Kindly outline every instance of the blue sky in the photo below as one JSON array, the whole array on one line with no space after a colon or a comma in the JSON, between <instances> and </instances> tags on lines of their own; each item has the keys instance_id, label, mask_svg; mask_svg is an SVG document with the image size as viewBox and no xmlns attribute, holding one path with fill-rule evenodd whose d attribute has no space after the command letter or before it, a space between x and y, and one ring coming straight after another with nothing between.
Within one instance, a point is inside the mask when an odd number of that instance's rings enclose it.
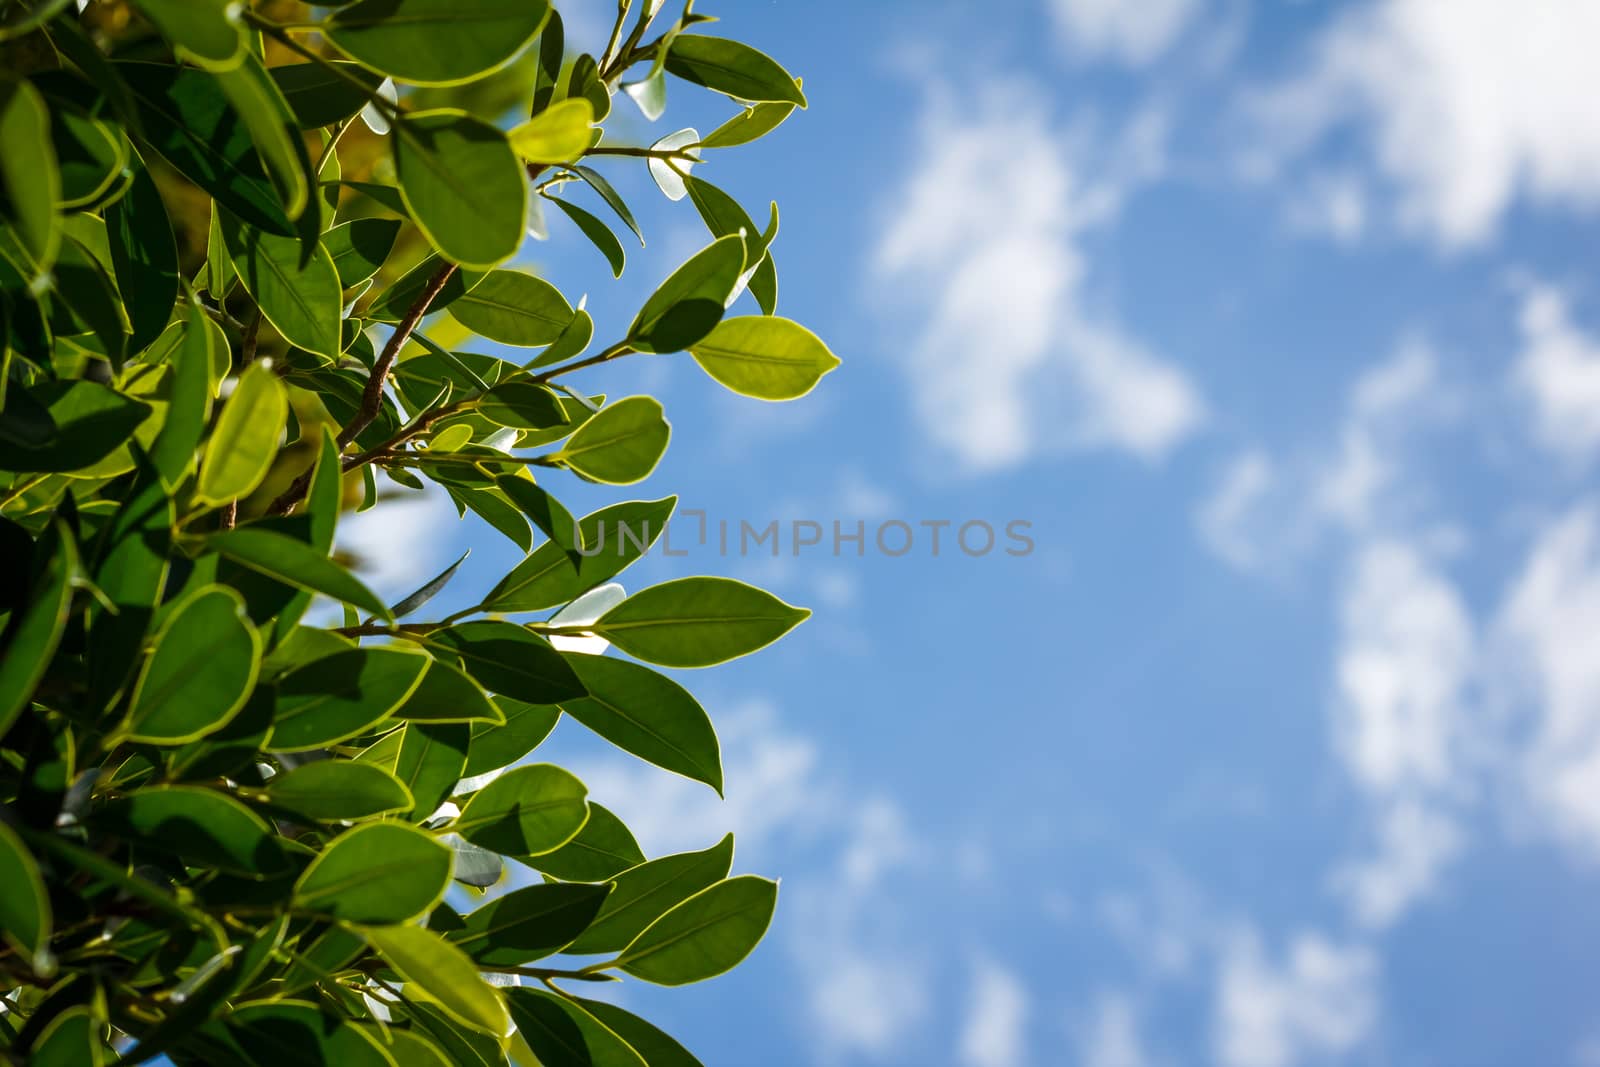
<instances>
[{"instance_id":1,"label":"blue sky","mask_svg":"<svg viewBox=\"0 0 1600 1067\"><path fill-rule=\"evenodd\" d=\"M1593 905L1600 848L1600 266L1596 249L1600 9L1586 0L1362 0L1352 3L1060 0L703 3L699 6L803 76L811 107L761 144L712 158L701 171L761 217L779 200L780 312L812 326L845 362L805 401L777 408L725 394L684 356L627 359L590 379L596 389L660 395L676 430L667 460L637 492L559 487L574 511L674 492L715 522L819 521L830 534L814 549L647 558L624 577L629 589L689 572L741 576L817 613L773 650L686 678L723 732L728 799L605 750L565 723L540 754L573 764L654 852L704 847L735 829L739 868L783 878L779 916L764 946L735 974L689 990L622 989L620 996L682 1036L708 1064L1035 1066L1600 1065L1600 912ZM648 232L621 283L564 218L523 259L572 293L587 292L602 342L618 335L651 287L707 238L689 204L664 202L639 167L609 168ZM389 556L373 580L399 592L474 545L453 595L463 603L515 560L513 546L425 501L392 520L348 524L349 544ZM646 143L685 125L709 131L729 107L679 82L654 127L619 99L614 135ZM996 550L974 558L951 544L954 528L976 520L1002 532ZM603 36L610 3L563 6L579 41ZM871 532L899 520L916 535L904 556L877 551ZM865 554L832 553L833 521L869 530ZM1007 556L1003 529L1026 521L1033 552ZM924 521L951 520L937 557Z\"/></svg>"}]
</instances>

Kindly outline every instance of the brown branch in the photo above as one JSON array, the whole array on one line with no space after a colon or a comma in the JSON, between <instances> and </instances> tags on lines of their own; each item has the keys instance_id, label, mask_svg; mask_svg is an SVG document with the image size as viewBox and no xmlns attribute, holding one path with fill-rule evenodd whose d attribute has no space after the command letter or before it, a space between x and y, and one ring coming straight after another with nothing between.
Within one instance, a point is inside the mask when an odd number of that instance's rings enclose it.
<instances>
[{"instance_id":1,"label":"brown branch","mask_svg":"<svg viewBox=\"0 0 1600 1067\"><path fill-rule=\"evenodd\" d=\"M432 277L391 334L372 370L357 413L338 435L337 444L341 451L374 421L382 407L383 395L389 373L400 351L427 312L431 304L457 270L456 264L446 263ZM277 515L288 514L305 496L313 476L314 464L301 474L271 505L267 512Z\"/></svg>"},{"instance_id":2,"label":"brown branch","mask_svg":"<svg viewBox=\"0 0 1600 1067\"><path fill-rule=\"evenodd\" d=\"M262 315L259 308L242 331L241 344L241 371L247 369L255 360L258 344L258 337ZM236 526L238 515L238 499L232 499L223 507L219 522L219 528L224 531L231 530Z\"/></svg>"}]
</instances>

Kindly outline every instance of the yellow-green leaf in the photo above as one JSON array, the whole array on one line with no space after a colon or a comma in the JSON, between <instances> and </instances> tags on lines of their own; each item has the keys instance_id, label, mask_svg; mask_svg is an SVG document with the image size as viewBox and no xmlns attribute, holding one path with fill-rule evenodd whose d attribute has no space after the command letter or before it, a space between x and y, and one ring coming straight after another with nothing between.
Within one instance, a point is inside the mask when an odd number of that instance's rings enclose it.
<instances>
[{"instance_id":1,"label":"yellow-green leaf","mask_svg":"<svg viewBox=\"0 0 1600 1067\"><path fill-rule=\"evenodd\" d=\"M247 495L261 483L277 455L288 410L286 389L266 363L258 361L245 370L223 408L201 464L196 491L197 502L216 507Z\"/></svg>"}]
</instances>

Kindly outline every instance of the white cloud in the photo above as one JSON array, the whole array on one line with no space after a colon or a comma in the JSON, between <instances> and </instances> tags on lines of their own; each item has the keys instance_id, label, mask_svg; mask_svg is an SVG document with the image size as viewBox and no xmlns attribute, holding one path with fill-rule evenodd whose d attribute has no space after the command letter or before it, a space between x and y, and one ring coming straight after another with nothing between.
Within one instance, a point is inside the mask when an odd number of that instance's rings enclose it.
<instances>
[{"instance_id":1,"label":"white cloud","mask_svg":"<svg viewBox=\"0 0 1600 1067\"><path fill-rule=\"evenodd\" d=\"M1385 806L1377 818L1377 846L1374 855L1345 864L1334 873L1333 885L1348 897L1356 922L1367 928L1382 929L1395 923L1411 906L1434 890L1442 873L1463 847L1463 833L1455 817L1436 806L1405 798Z\"/></svg>"},{"instance_id":2,"label":"white cloud","mask_svg":"<svg viewBox=\"0 0 1600 1067\"><path fill-rule=\"evenodd\" d=\"M1328 1056L1348 1052L1372 1032L1378 1013L1375 991L1378 963L1372 951L1360 946L1341 947L1314 933L1296 936L1281 967L1264 958L1259 936L1252 928L1235 933L1222 957L1215 1010L1215 1056L1224 1067L1289 1067L1309 1055Z\"/></svg>"},{"instance_id":3,"label":"white cloud","mask_svg":"<svg viewBox=\"0 0 1600 1067\"><path fill-rule=\"evenodd\" d=\"M1573 460L1587 460L1600 451L1600 340L1580 330L1572 321L1565 295L1552 287L1535 284L1525 295L1520 316L1523 347L1513 372L1515 386L1532 405L1537 436L1546 447Z\"/></svg>"},{"instance_id":4,"label":"white cloud","mask_svg":"<svg viewBox=\"0 0 1600 1067\"><path fill-rule=\"evenodd\" d=\"M1473 660L1475 644L1472 621L1454 587L1411 545L1396 541L1380 541L1364 547L1356 558L1341 612L1342 635L1337 667L1336 739L1340 753L1356 782L1380 796L1448 788L1458 767L1463 692Z\"/></svg>"},{"instance_id":5,"label":"white cloud","mask_svg":"<svg viewBox=\"0 0 1600 1067\"><path fill-rule=\"evenodd\" d=\"M1306 179L1303 190L1288 205L1288 218L1292 227L1300 232L1326 236L1342 244L1354 244L1367 233L1370 221L1370 210L1367 190L1359 179L1347 174L1319 174Z\"/></svg>"},{"instance_id":6,"label":"white cloud","mask_svg":"<svg viewBox=\"0 0 1600 1067\"><path fill-rule=\"evenodd\" d=\"M1150 1067L1151 1061L1141 1037L1136 1009L1132 1000L1125 994L1105 992L1097 996L1091 1022L1082 1042L1080 1060L1082 1067Z\"/></svg>"},{"instance_id":7,"label":"white cloud","mask_svg":"<svg viewBox=\"0 0 1600 1067\"><path fill-rule=\"evenodd\" d=\"M929 436L972 471L1014 467L1044 449L1106 447L1157 460L1199 426L1204 406L1187 378L1086 304L1082 290L1087 269L1078 241L1080 231L1113 215L1125 184L1147 177L1159 164L1159 150L1151 147L1153 123L1145 122L1118 151L1102 185L1086 179L1039 101L1045 95L1017 85L989 85L981 93L934 94L921 123L921 139L873 257L880 294L906 293L905 310L921 322L902 342L915 412Z\"/></svg>"},{"instance_id":8,"label":"white cloud","mask_svg":"<svg viewBox=\"0 0 1600 1067\"><path fill-rule=\"evenodd\" d=\"M1016 974L990 961L981 961L975 969L968 998L969 1012L960 1040L960 1062L968 1067L1026 1067L1030 1062L1026 1046L1026 1028L1029 1011L1029 997L1026 987Z\"/></svg>"},{"instance_id":9,"label":"white cloud","mask_svg":"<svg viewBox=\"0 0 1600 1067\"><path fill-rule=\"evenodd\" d=\"M1600 94L1600 65L1594 62L1592 42L1600 36L1600 6L1583 0L1528 0L1509 10L1503 0L1379 0L1344 10L1320 39L1307 73L1254 103L1277 139L1272 151L1281 158L1306 154L1337 128L1355 119L1370 124L1372 162L1397 191L1400 223L1449 247L1479 243L1491 237L1504 213L1518 200L1589 211L1600 205L1600 127L1588 119L1594 97Z\"/></svg>"},{"instance_id":10,"label":"white cloud","mask_svg":"<svg viewBox=\"0 0 1600 1067\"><path fill-rule=\"evenodd\" d=\"M1255 571L1262 563L1264 535L1257 527L1261 503L1275 483L1274 465L1265 453L1251 449L1232 460L1220 478L1218 486L1199 508L1196 520L1203 542L1217 555L1237 570Z\"/></svg>"},{"instance_id":11,"label":"white cloud","mask_svg":"<svg viewBox=\"0 0 1600 1067\"><path fill-rule=\"evenodd\" d=\"M1201 6L1197 0L1067 0L1051 0L1049 7L1061 35L1071 48L1088 55L1112 57L1132 66L1147 63L1166 51L1186 27Z\"/></svg>"},{"instance_id":12,"label":"white cloud","mask_svg":"<svg viewBox=\"0 0 1600 1067\"><path fill-rule=\"evenodd\" d=\"M355 558L359 576L385 599L394 600L406 595L444 569L453 559L453 533L459 528L460 518L446 492L429 482L424 492L399 491L381 500L377 508L341 516L336 535L337 548Z\"/></svg>"},{"instance_id":13,"label":"white cloud","mask_svg":"<svg viewBox=\"0 0 1600 1067\"><path fill-rule=\"evenodd\" d=\"M1600 507L1593 502L1578 506L1548 524L1538 538L1497 619L1497 631L1510 658L1511 684L1518 684L1534 710L1535 728L1520 768L1522 782L1533 807L1549 821L1552 832L1591 860L1600 858L1600 659L1594 644L1600 629Z\"/></svg>"}]
</instances>

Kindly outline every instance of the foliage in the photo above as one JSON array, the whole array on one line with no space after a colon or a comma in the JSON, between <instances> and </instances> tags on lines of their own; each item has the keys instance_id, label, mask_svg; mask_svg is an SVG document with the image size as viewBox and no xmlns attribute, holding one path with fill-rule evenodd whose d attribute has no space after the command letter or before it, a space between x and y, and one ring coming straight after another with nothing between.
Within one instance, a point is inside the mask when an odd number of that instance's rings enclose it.
<instances>
[{"instance_id":1,"label":"foliage","mask_svg":"<svg viewBox=\"0 0 1600 1067\"><path fill-rule=\"evenodd\" d=\"M564 769L529 758L563 714L631 754L720 792L723 774L715 731L692 694L648 666L707 667L769 645L808 613L727 578L683 578L626 595L612 581L660 535L675 498L622 501L576 521L555 495L564 477L628 486L652 473L671 431L653 397L598 397L576 386L578 371L630 357L687 353L721 386L766 401L800 397L838 362L814 334L776 314L775 206L763 230L728 193L688 171L705 155L763 137L806 101L799 82L756 48L706 33L704 14L663 15L663 0L623 0L602 54L568 56L560 16L543 0L360 0L314 7L291 1L0 0L0 648L0 1061L29 1063L490 1064L691 1064L695 1059L644 1019L573 991L626 977L668 986L708 979L737 965L763 936L777 900L774 881L731 873L733 841L647 861L627 827ZM593 319L543 278L507 265L552 204L620 276L634 216L599 166L646 166L669 198L690 197L711 240L658 286L620 339L596 348ZM341 512L377 508L428 483L515 543L526 556L470 609L422 622L458 563L394 605L379 600L333 543ZM707 137L682 130L641 148L603 134L619 89L653 122L663 111L670 79L738 101L731 119ZM511 358L467 351L472 335L526 352ZM747 289L759 314L728 311Z\"/></svg>"}]
</instances>

